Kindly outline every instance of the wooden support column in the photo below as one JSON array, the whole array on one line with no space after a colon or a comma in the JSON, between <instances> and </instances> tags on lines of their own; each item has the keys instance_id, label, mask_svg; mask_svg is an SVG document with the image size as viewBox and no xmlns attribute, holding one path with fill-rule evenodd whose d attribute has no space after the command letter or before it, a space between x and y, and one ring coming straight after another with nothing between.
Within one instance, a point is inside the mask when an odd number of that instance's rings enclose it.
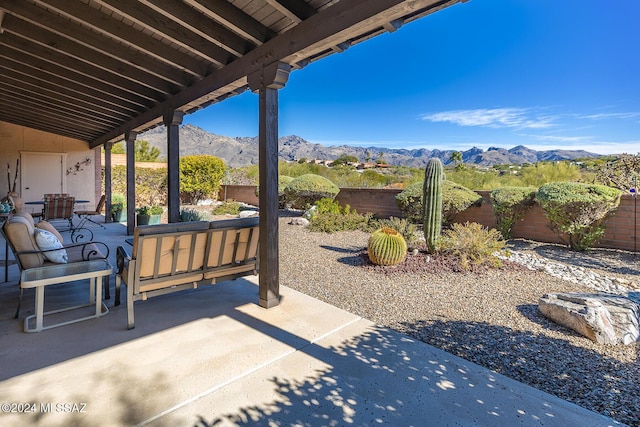
<instances>
[{"instance_id":1,"label":"wooden support column","mask_svg":"<svg viewBox=\"0 0 640 427\"><path fill-rule=\"evenodd\" d=\"M174 223L179 222L180 208L180 180L179 157L179 126L182 122L185 112L174 110L170 110L164 116L164 123L167 128L167 141L168 199L168 223Z\"/></svg>"},{"instance_id":2,"label":"wooden support column","mask_svg":"<svg viewBox=\"0 0 640 427\"><path fill-rule=\"evenodd\" d=\"M112 144L113 143L109 142L104 144L105 154L105 162L104 166L105 170L105 181L104 194L106 195L105 206L105 222L112 222L111 209L112 197L112 160L111 156Z\"/></svg>"},{"instance_id":3,"label":"wooden support column","mask_svg":"<svg viewBox=\"0 0 640 427\"><path fill-rule=\"evenodd\" d=\"M272 308L280 303L279 285L279 230L278 207L278 89L282 88L287 82L290 70L290 65L283 63L274 63L268 65L248 76L249 88L259 93L259 198L260 212L259 285L259 305L265 308Z\"/></svg>"},{"instance_id":4,"label":"wooden support column","mask_svg":"<svg viewBox=\"0 0 640 427\"><path fill-rule=\"evenodd\" d=\"M135 194L136 196L135 187L135 141L137 137L137 131L129 131L125 133L126 153L126 186L127 192L126 196L127 218L127 235L133 235L135 224Z\"/></svg>"}]
</instances>

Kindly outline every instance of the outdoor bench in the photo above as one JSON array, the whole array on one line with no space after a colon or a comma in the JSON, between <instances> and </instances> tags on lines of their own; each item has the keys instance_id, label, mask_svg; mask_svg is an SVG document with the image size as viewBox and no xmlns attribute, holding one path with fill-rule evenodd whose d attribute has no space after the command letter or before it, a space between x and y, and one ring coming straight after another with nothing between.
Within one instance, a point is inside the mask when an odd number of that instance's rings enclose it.
<instances>
[{"instance_id":1,"label":"outdoor bench","mask_svg":"<svg viewBox=\"0 0 640 427\"><path fill-rule=\"evenodd\" d=\"M125 246L118 246L116 255L117 263L115 306L120 304L120 287L123 282L127 287L127 319L128 329L134 328L134 302L156 296L188 289L193 289L205 284L211 284L244 276L258 274L258 255L259 219L255 217L207 222L203 221L142 226L135 228L130 255Z\"/></svg>"},{"instance_id":2,"label":"outdoor bench","mask_svg":"<svg viewBox=\"0 0 640 427\"><path fill-rule=\"evenodd\" d=\"M2 234L14 254L20 273L20 295L15 317L18 319L24 288L36 288L35 315L25 318L24 332L35 332L107 314L108 310L101 302L102 291L99 287L104 276L108 279L104 282L105 298L109 298L109 283L108 278L112 271L108 260L109 252L108 246L101 242L77 242L65 244L61 235L48 221L41 221L35 224L31 214L19 212L9 217L2 226ZM95 315L69 321L44 326L43 322L46 315L83 307L85 305L47 312L43 312L44 298L44 290L46 286L63 283L90 278L89 305L96 303L96 311ZM38 234L48 236L47 247L37 236ZM35 318L35 327L29 327L29 321Z\"/></svg>"}]
</instances>

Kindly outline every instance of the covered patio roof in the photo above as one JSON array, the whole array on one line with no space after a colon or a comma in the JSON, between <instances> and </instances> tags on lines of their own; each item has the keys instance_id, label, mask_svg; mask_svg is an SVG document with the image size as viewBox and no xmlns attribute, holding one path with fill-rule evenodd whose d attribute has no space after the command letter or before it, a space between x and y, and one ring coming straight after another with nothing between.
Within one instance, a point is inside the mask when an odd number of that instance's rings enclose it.
<instances>
[{"instance_id":1,"label":"covered patio roof","mask_svg":"<svg viewBox=\"0 0 640 427\"><path fill-rule=\"evenodd\" d=\"M105 144L105 187L107 212L111 205L110 143L124 138L127 145L127 234L134 232L135 194L134 142L138 133L161 124L167 125L167 164L168 222L178 222L180 211L179 130L184 115L250 89L259 94L260 274L260 305L269 308L279 304L278 211L278 90L286 84L290 71L384 32L396 30L404 24L464 0L137 0L2 0L0 12L0 120L84 141L93 149Z\"/></svg>"},{"instance_id":2,"label":"covered patio roof","mask_svg":"<svg viewBox=\"0 0 640 427\"><path fill-rule=\"evenodd\" d=\"M296 69L387 31L394 31L404 24L464 0L175 0L171 1L159 0L2 0L0 13L0 120L84 141L93 148L108 142L120 140L128 132L141 132L163 123L163 116L169 111L179 110L187 114L248 90L248 75L275 63L282 63Z\"/></svg>"}]
</instances>

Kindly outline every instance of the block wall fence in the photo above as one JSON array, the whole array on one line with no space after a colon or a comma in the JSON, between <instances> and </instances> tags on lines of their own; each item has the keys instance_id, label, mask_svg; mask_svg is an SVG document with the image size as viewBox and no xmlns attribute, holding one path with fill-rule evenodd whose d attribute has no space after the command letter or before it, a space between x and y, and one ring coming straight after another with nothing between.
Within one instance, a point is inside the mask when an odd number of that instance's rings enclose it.
<instances>
[{"instance_id":1,"label":"block wall fence","mask_svg":"<svg viewBox=\"0 0 640 427\"><path fill-rule=\"evenodd\" d=\"M616 211L605 223L606 230L603 238L597 246L603 248L620 249L634 252L640 250L640 241L637 240L640 224L637 212L640 207L640 202L630 194L624 194ZM386 218L390 216L403 217L395 202L395 196L402 190L394 189L341 188L336 200L342 205L348 205L360 213L370 212L379 217ZM535 204L528 212L523 219L516 224L513 231L514 237L550 243L565 243L551 229L539 205ZM461 213L455 218L455 222L477 222L488 228L495 228L496 224L489 190L475 191L484 198L482 204L477 207L472 207ZM247 186L230 185L222 187L219 200L231 199L258 206L258 199L255 195L255 186Z\"/></svg>"}]
</instances>

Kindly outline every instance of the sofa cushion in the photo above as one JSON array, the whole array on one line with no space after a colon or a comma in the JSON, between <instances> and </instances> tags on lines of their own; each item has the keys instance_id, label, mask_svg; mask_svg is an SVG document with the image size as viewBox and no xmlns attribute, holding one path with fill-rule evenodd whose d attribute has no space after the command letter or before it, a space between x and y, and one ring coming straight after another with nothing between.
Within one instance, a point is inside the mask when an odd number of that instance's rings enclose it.
<instances>
[{"instance_id":1,"label":"sofa cushion","mask_svg":"<svg viewBox=\"0 0 640 427\"><path fill-rule=\"evenodd\" d=\"M68 257L67 253L59 239L52 233L44 229L36 228L35 231L35 239L40 250L45 251L44 256L50 261L56 263L68 263ZM59 250L52 250L57 249Z\"/></svg>"},{"instance_id":2,"label":"sofa cushion","mask_svg":"<svg viewBox=\"0 0 640 427\"><path fill-rule=\"evenodd\" d=\"M192 221L194 222L174 223L153 225L139 226L134 229L133 250L133 254L137 253L138 247L138 236L173 233L184 231L197 231L209 229L209 223L206 221Z\"/></svg>"},{"instance_id":3,"label":"sofa cushion","mask_svg":"<svg viewBox=\"0 0 640 427\"><path fill-rule=\"evenodd\" d=\"M35 228L37 228L48 231L58 238L59 242L64 244L64 240L62 236L59 232L52 224L45 220L42 220L35 224Z\"/></svg>"}]
</instances>

